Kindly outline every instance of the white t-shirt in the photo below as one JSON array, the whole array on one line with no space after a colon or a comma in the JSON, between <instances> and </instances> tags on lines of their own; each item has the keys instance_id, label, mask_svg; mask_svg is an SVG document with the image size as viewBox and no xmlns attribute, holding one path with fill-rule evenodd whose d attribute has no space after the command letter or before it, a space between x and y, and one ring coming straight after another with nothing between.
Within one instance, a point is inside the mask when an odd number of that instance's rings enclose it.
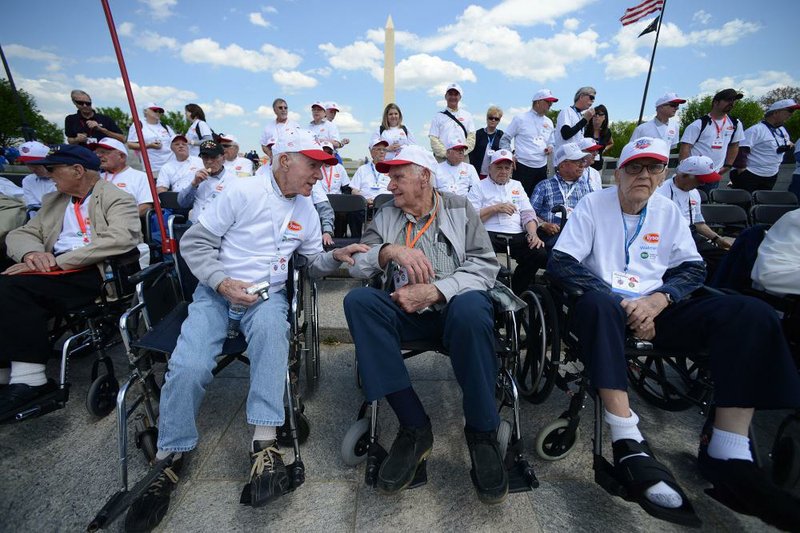
<instances>
[{"instance_id":1,"label":"white t-shirt","mask_svg":"<svg viewBox=\"0 0 800 533\"><path fill-rule=\"evenodd\" d=\"M776 151L779 146L787 145L791 142L788 132L783 126L773 129L762 121L747 129L744 133L745 137L741 144L750 148L747 160L747 170L761 177L771 177L778 173L784 154Z\"/></svg>"},{"instance_id":2,"label":"white t-shirt","mask_svg":"<svg viewBox=\"0 0 800 533\"><path fill-rule=\"evenodd\" d=\"M51 192L56 191L55 183L48 177L40 177L35 174L29 174L22 180L22 189L24 193L24 199L27 206L37 205L41 206L43 196Z\"/></svg>"},{"instance_id":3,"label":"white t-shirt","mask_svg":"<svg viewBox=\"0 0 800 533\"><path fill-rule=\"evenodd\" d=\"M321 181L317 181L312 188L312 192L311 196L312 202L315 206L318 204L329 201L328 197L326 193L321 186Z\"/></svg>"},{"instance_id":4,"label":"white t-shirt","mask_svg":"<svg viewBox=\"0 0 800 533\"><path fill-rule=\"evenodd\" d=\"M204 167L202 160L198 157L189 155L184 161L177 161L177 159L173 159L164 164L159 173L157 179L157 187L165 187L173 191L180 191L190 184L197 172Z\"/></svg>"},{"instance_id":5,"label":"white t-shirt","mask_svg":"<svg viewBox=\"0 0 800 533\"><path fill-rule=\"evenodd\" d=\"M450 165L446 160L438 164L435 177L435 188L440 191L445 191L466 197L472 188L477 187L481 181L474 167L466 161L454 166Z\"/></svg>"},{"instance_id":6,"label":"white t-shirt","mask_svg":"<svg viewBox=\"0 0 800 533\"><path fill-rule=\"evenodd\" d=\"M584 138L583 129L579 130L575 135L566 140L562 137L561 130L564 125L571 127L573 126L583 119L581 112L577 111L572 105L561 110L557 117L556 130L554 134L554 147L557 148L566 143L577 143Z\"/></svg>"},{"instance_id":7,"label":"white t-shirt","mask_svg":"<svg viewBox=\"0 0 800 533\"><path fill-rule=\"evenodd\" d=\"M674 184L674 177L665 181L656 191L658 193L670 199L677 205L688 224L703 223L705 222L702 214L700 193L695 189L688 191L684 191Z\"/></svg>"},{"instance_id":8,"label":"white t-shirt","mask_svg":"<svg viewBox=\"0 0 800 533\"><path fill-rule=\"evenodd\" d=\"M377 136L387 141L389 146L398 143L402 146L413 144L417 144L411 132L406 133L401 127L393 127L385 129L383 132L380 132L380 127L376 135ZM395 158L397 152L386 150L385 160L390 160Z\"/></svg>"},{"instance_id":9,"label":"white t-shirt","mask_svg":"<svg viewBox=\"0 0 800 533\"><path fill-rule=\"evenodd\" d=\"M227 169L223 167L223 171L218 176L210 176L198 185L189 219L193 222L197 221L204 210L211 204L213 200L219 196L229 183L237 181L236 175Z\"/></svg>"},{"instance_id":10,"label":"white t-shirt","mask_svg":"<svg viewBox=\"0 0 800 533\"><path fill-rule=\"evenodd\" d=\"M287 130L294 130L299 129L299 124L287 118L286 122L280 123L275 120L270 121L265 127L260 139L261 145L265 145L272 139L278 140Z\"/></svg>"},{"instance_id":11,"label":"white t-shirt","mask_svg":"<svg viewBox=\"0 0 800 533\"><path fill-rule=\"evenodd\" d=\"M308 130L314 134L319 142L326 141L340 141L340 136L338 128L336 125L324 118L319 124L309 123Z\"/></svg>"},{"instance_id":12,"label":"white t-shirt","mask_svg":"<svg viewBox=\"0 0 800 533\"><path fill-rule=\"evenodd\" d=\"M175 134L171 127L161 124L152 124L145 122L142 125L142 133L144 138L145 146L158 139L161 143L160 149L150 148L147 149L152 171L157 172L161 169L166 162L175 157L170 147L171 139ZM135 128L132 124L129 129L128 138L128 142L138 142ZM140 159L141 161L141 154L136 151Z\"/></svg>"},{"instance_id":13,"label":"white t-shirt","mask_svg":"<svg viewBox=\"0 0 800 533\"><path fill-rule=\"evenodd\" d=\"M27 202L27 195L23 189L11 181L6 178L0 177L0 194L7 196L25 196L26 205L32 205ZM24 185L24 179L23 181L23 187ZM42 202L38 202L39 204ZM32 176L36 177L35 175Z\"/></svg>"},{"instance_id":14,"label":"white t-shirt","mask_svg":"<svg viewBox=\"0 0 800 533\"><path fill-rule=\"evenodd\" d=\"M81 228L75 209L76 202L69 201L66 207L62 225L62 230L55 244L53 250L54 254L59 254L71 251L85 246L91 242L92 236L91 222L89 218L88 208L92 194L89 194L80 205L80 213L84 223L85 233Z\"/></svg>"},{"instance_id":15,"label":"white t-shirt","mask_svg":"<svg viewBox=\"0 0 800 533\"><path fill-rule=\"evenodd\" d=\"M372 162L359 166L350 183L352 188L359 191L360 194L369 200L374 198L382 194L390 194L387 188L389 183L389 176L378 172Z\"/></svg>"},{"instance_id":16,"label":"white t-shirt","mask_svg":"<svg viewBox=\"0 0 800 533\"><path fill-rule=\"evenodd\" d=\"M190 155L195 156L199 156L200 149L199 144L193 146L193 143L198 143L201 137L213 136L211 129L206 122L195 118L185 135L188 141L190 141L189 150ZM198 128L200 132L200 136L198 136L197 132Z\"/></svg>"},{"instance_id":17,"label":"white t-shirt","mask_svg":"<svg viewBox=\"0 0 800 533\"><path fill-rule=\"evenodd\" d=\"M270 293L280 290L284 286L288 273L288 262L295 250L305 255L314 255L322 252L321 230L318 216L310 197L298 196L286 199L281 193L271 174L241 178L231 181L217 199L206 208L199 218L199 224L215 235L222 238L219 256L228 277L247 282L254 282L270 278Z\"/></svg>"},{"instance_id":18,"label":"white t-shirt","mask_svg":"<svg viewBox=\"0 0 800 533\"><path fill-rule=\"evenodd\" d=\"M600 172L595 169L591 167L587 167L584 171L582 178L588 180L589 187L591 192L602 190L602 178Z\"/></svg>"},{"instance_id":19,"label":"white t-shirt","mask_svg":"<svg viewBox=\"0 0 800 533\"><path fill-rule=\"evenodd\" d=\"M438 138L444 143L450 139L465 138L464 131L457 125L453 119L441 112L437 112L432 118L428 136L433 136ZM472 115L467 111L463 109L454 112L452 109L448 109L449 112L454 115L465 128L468 134L476 131Z\"/></svg>"},{"instance_id":20,"label":"white t-shirt","mask_svg":"<svg viewBox=\"0 0 800 533\"><path fill-rule=\"evenodd\" d=\"M649 199L645 215L623 215L619 202L617 187L614 186L583 197L576 206L557 242L554 249L570 255L585 266L599 278L613 287L614 273L626 272L626 232L623 224L628 226L627 236L632 242L629 248L630 260L626 275L638 277L638 294L645 295L652 293L663 285L663 276L667 269L675 267L686 261L702 261L688 227L676 205L663 195L655 194ZM636 229L640 218L643 224L637 234Z\"/></svg>"},{"instance_id":21,"label":"white t-shirt","mask_svg":"<svg viewBox=\"0 0 800 533\"><path fill-rule=\"evenodd\" d=\"M153 203L153 199L147 176L144 172L126 166L122 171L115 174L101 170L101 178L114 184L122 190L134 196L138 205L146 203Z\"/></svg>"},{"instance_id":22,"label":"white t-shirt","mask_svg":"<svg viewBox=\"0 0 800 533\"><path fill-rule=\"evenodd\" d=\"M350 179L344 166L340 164L335 165L323 165L321 169L322 175L322 179L314 185L319 187L325 194L341 194L341 187L350 185Z\"/></svg>"},{"instance_id":23,"label":"white t-shirt","mask_svg":"<svg viewBox=\"0 0 800 533\"><path fill-rule=\"evenodd\" d=\"M679 136L679 128L677 120L673 118L668 120L666 124L661 122L656 118L637 126L630 139L634 140L643 137L661 138L672 148L678 144Z\"/></svg>"},{"instance_id":24,"label":"white t-shirt","mask_svg":"<svg viewBox=\"0 0 800 533\"><path fill-rule=\"evenodd\" d=\"M696 120L686 127L680 141L682 143L693 144L690 155L704 155L710 157L714 163L714 171L718 172L724 164L729 144L741 142L744 138L741 121L737 121L735 132L731 119L727 115L721 120L716 121L712 120L700 134L701 119Z\"/></svg>"},{"instance_id":25,"label":"white t-shirt","mask_svg":"<svg viewBox=\"0 0 800 533\"><path fill-rule=\"evenodd\" d=\"M800 209L796 209L785 214L772 226L766 234L758 250L758 254L752 271L751 276L756 285L774 293L783 294L800 294L800 270L797 266L800 261Z\"/></svg>"},{"instance_id":26,"label":"white t-shirt","mask_svg":"<svg viewBox=\"0 0 800 533\"><path fill-rule=\"evenodd\" d=\"M487 231L515 234L525 231L521 223L520 211L534 210L520 182L512 179L502 185L496 183L488 176L469 192L468 199L478 213L484 208L501 203L512 203L518 208L512 216L504 213L497 213L483 222Z\"/></svg>"},{"instance_id":27,"label":"white t-shirt","mask_svg":"<svg viewBox=\"0 0 800 533\"><path fill-rule=\"evenodd\" d=\"M225 160L223 164L225 168L232 172L239 177L244 177L253 175L253 162L247 158L241 157L237 157L234 161L229 161Z\"/></svg>"},{"instance_id":28,"label":"white t-shirt","mask_svg":"<svg viewBox=\"0 0 800 533\"><path fill-rule=\"evenodd\" d=\"M525 113L515 116L508 127L504 132L504 136L510 137L514 142L514 151L517 161L528 167L539 168L547 165L547 156L544 152L546 148L554 146L554 127L551 119L544 115L540 115L530 109Z\"/></svg>"}]
</instances>

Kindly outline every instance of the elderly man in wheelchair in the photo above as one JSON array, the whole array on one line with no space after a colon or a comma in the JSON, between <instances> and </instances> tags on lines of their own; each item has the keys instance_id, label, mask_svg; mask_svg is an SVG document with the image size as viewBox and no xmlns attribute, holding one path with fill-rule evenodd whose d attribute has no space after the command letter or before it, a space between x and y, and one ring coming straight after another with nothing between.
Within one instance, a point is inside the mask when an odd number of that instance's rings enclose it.
<instances>
[{"instance_id":1,"label":"elderly man in wheelchair","mask_svg":"<svg viewBox=\"0 0 800 533\"><path fill-rule=\"evenodd\" d=\"M185 454L197 447L198 435L195 422L206 387L212 380L216 357L220 352L231 328L239 329L247 341L250 364L250 386L246 407L248 423L254 426L250 457L250 478L242 493L242 502L259 508L289 491L289 479L276 440L276 429L284 423L284 391L289 343L288 305L285 288L290 257L296 251L308 258L308 266L312 275L325 275L337 270L343 261L352 262L351 255L354 251L364 251L368 248L358 243L323 254L319 220L310 197L313 184L321 178L321 165L335 163L335 158L323 151L310 132L298 130L287 134L275 145L271 172L232 181L218 197L209 204L181 241L183 258L199 282L175 348L170 357L160 404L157 462L170 464L133 503L126 518L126 529L130 531L149 531L161 521L168 509L170 494L176 485Z\"/></svg>"},{"instance_id":2,"label":"elderly man in wheelchair","mask_svg":"<svg viewBox=\"0 0 800 533\"><path fill-rule=\"evenodd\" d=\"M354 342L359 371L368 403L385 397L399 420L399 432L377 474L377 488L384 493L396 493L411 485L418 468L422 468L433 447L433 434L430 419L411 384L401 351L401 342L438 338L449 354L456 378L462 390L466 438L472 464L472 479L482 502L492 504L502 502L509 491L509 481L496 435L500 421L494 399L497 374L493 329L493 304L487 291L493 287L499 267L488 236L475 210L465 198L435 191L432 186L437 163L429 152L413 145L403 148L394 160L377 164L378 171L389 174L393 201L380 210L362 238L362 243L370 246L370 251L356 255L351 275L358 278L369 278L385 272L391 291L367 287L353 290L345 297L344 310Z\"/></svg>"},{"instance_id":3,"label":"elderly man in wheelchair","mask_svg":"<svg viewBox=\"0 0 800 533\"><path fill-rule=\"evenodd\" d=\"M715 411L710 439L701 441L698 463L701 474L715 487L708 493L736 511L759 516L764 521L783 528L796 528L800 522L800 501L775 486L753 462L748 431L754 410L800 406L800 382L782 335L779 319L770 307L757 299L736 295L689 296L702 285L706 269L679 210L668 198L653 194L664 177L670 147L660 139L639 138L624 146L615 175L617 186L588 196L578 204L558 241L548 265L548 274L568 291L583 293L570 305L580 356L587 369L589 380L605 407L603 418L610 429L613 452L611 476L624 489L621 493L656 517L687 525L700 524L689 500L665 465L658 461L638 427L638 416L629 408L625 356L626 330L638 339L651 340L656 347L694 351L707 349L714 386Z\"/></svg>"}]
</instances>

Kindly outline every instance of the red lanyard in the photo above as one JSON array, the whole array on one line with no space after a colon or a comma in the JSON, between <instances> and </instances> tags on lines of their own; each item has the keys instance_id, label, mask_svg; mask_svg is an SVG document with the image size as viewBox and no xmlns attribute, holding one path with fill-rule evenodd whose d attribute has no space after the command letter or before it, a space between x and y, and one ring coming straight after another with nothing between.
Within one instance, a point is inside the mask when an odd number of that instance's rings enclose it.
<instances>
[{"instance_id":1,"label":"red lanyard","mask_svg":"<svg viewBox=\"0 0 800 533\"><path fill-rule=\"evenodd\" d=\"M426 223L415 236L411 241L411 233L414 225L410 220L407 224L405 240L406 247L413 248L422 236L429 228L432 224L438 212L438 193L435 196L435 201L434 212Z\"/></svg>"},{"instance_id":2,"label":"red lanyard","mask_svg":"<svg viewBox=\"0 0 800 533\"><path fill-rule=\"evenodd\" d=\"M330 193L331 189L332 175L335 167L326 165L322 167L322 172L325 179L325 182L327 186L327 192ZM326 171L325 173L326 167L329 171L326 175Z\"/></svg>"},{"instance_id":3,"label":"red lanyard","mask_svg":"<svg viewBox=\"0 0 800 533\"><path fill-rule=\"evenodd\" d=\"M81 212L81 206L86 199L89 193L78 202L73 202L73 206L75 213L76 218L83 237L83 242L87 245L90 241L88 235L86 222Z\"/></svg>"},{"instance_id":4,"label":"red lanyard","mask_svg":"<svg viewBox=\"0 0 800 533\"><path fill-rule=\"evenodd\" d=\"M727 121L727 116L726 114L722 122L722 126L718 126L717 122L716 120L712 118L712 122L714 123L717 133L717 138L720 138L722 131L724 128Z\"/></svg>"}]
</instances>

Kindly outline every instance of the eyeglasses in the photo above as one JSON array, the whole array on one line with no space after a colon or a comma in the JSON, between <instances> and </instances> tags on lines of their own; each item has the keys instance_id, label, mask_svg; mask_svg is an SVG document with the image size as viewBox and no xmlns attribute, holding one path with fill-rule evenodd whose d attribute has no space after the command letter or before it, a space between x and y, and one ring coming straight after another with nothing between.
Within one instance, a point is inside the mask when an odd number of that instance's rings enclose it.
<instances>
[{"instance_id":1,"label":"eyeglasses","mask_svg":"<svg viewBox=\"0 0 800 533\"><path fill-rule=\"evenodd\" d=\"M584 93L585 96L588 96L591 101L594 101L596 97L595 95L591 94Z\"/></svg>"},{"instance_id":2,"label":"eyeglasses","mask_svg":"<svg viewBox=\"0 0 800 533\"><path fill-rule=\"evenodd\" d=\"M73 100L73 102L75 105L82 106L91 106L93 102L89 101L81 101Z\"/></svg>"},{"instance_id":3,"label":"eyeglasses","mask_svg":"<svg viewBox=\"0 0 800 533\"><path fill-rule=\"evenodd\" d=\"M487 120L496 121L502 120L501 119L501 117L491 116L487 116Z\"/></svg>"},{"instance_id":4,"label":"eyeglasses","mask_svg":"<svg viewBox=\"0 0 800 533\"><path fill-rule=\"evenodd\" d=\"M288 108L288 106L277 106L276 109L283 110L287 110Z\"/></svg>"},{"instance_id":5,"label":"eyeglasses","mask_svg":"<svg viewBox=\"0 0 800 533\"><path fill-rule=\"evenodd\" d=\"M52 173L55 168L66 166L68 166L64 164L52 164L48 165L43 165L46 170L48 173Z\"/></svg>"},{"instance_id":6,"label":"eyeglasses","mask_svg":"<svg viewBox=\"0 0 800 533\"><path fill-rule=\"evenodd\" d=\"M233 144L222 144L220 145L224 148L230 148L234 146Z\"/></svg>"},{"instance_id":7,"label":"eyeglasses","mask_svg":"<svg viewBox=\"0 0 800 533\"><path fill-rule=\"evenodd\" d=\"M661 163L653 163L648 165L644 165L639 163L630 163L623 167L624 171L629 175L634 176L640 175L646 167L648 174L653 175L659 174L665 170L667 164Z\"/></svg>"},{"instance_id":8,"label":"eyeglasses","mask_svg":"<svg viewBox=\"0 0 800 533\"><path fill-rule=\"evenodd\" d=\"M676 109L680 107L678 106L681 104L675 103L670 103L666 105L670 105L669 106Z\"/></svg>"}]
</instances>

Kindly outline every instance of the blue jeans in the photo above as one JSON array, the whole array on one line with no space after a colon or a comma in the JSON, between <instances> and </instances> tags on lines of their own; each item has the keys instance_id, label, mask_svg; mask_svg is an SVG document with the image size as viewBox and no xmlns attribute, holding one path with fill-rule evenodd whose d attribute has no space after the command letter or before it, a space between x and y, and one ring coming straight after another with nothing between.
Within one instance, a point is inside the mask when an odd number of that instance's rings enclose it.
<instances>
[{"instance_id":1,"label":"blue jeans","mask_svg":"<svg viewBox=\"0 0 800 533\"><path fill-rule=\"evenodd\" d=\"M469 291L452 298L444 310L422 313L406 313L396 305L385 291L372 288L358 288L349 292L344 300L345 315L354 341L359 368L367 401L372 401L412 386L401 352L401 341L439 340L448 352L455 375L463 394L463 409L467 426L476 431L494 431L500 423L494 396L499 364L494 350L493 305L486 291Z\"/></svg>"},{"instance_id":2,"label":"blue jeans","mask_svg":"<svg viewBox=\"0 0 800 533\"><path fill-rule=\"evenodd\" d=\"M158 450L173 452L189 451L197 447L198 435L195 421L207 386L211 383L216 362L226 338L228 302L219 294L207 286L200 283L195 291L187 319L183 323L177 345L169 360L164 386L161 392ZM268 301L260 300L246 311L240 326L248 343L247 353L250 360L250 387L246 404L247 420L249 424L267 426L281 426L284 422L284 396L289 344L288 304L285 290L270 294Z\"/></svg>"}]
</instances>

